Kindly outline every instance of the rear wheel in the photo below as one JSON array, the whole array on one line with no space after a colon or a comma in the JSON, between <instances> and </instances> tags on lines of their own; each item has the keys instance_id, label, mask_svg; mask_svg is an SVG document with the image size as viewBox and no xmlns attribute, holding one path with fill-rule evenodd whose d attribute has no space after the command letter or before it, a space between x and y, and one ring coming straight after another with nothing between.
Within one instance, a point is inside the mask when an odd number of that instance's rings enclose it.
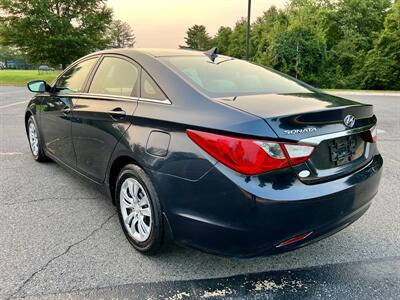
<instances>
[{"instance_id":1,"label":"rear wheel","mask_svg":"<svg viewBox=\"0 0 400 300\"><path fill-rule=\"evenodd\" d=\"M116 193L115 197L120 221L123 230L129 242L139 251L145 254L150 255L158 253L162 246L164 241L164 232L161 209L157 194L150 180L144 171L136 165L130 164L123 168L117 180Z\"/></svg>"},{"instance_id":2,"label":"rear wheel","mask_svg":"<svg viewBox=\"0 0 400 300\"><path fill-rule=\"evenodd\" d=\"M41 144L41 141L37 127L37 125L33 116L30 116L27 123L27 133L31 151L32 155L35 160L40 162L49 161L49 159L44 153L44 151Z\"/></svg>"}]
</instances>

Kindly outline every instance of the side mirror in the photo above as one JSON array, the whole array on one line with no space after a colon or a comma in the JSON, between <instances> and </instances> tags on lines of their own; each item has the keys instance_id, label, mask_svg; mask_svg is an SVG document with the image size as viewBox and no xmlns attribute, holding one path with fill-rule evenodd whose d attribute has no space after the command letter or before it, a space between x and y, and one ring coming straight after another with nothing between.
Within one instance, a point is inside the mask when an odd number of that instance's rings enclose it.
<instances>
[{"instance_id":1,"label":"side mirror","mask_svg":"<svg viewBox=\"0 0 400 300\"><path fill-rule=\"evenodd\" d=\"M30 81L27 85L28 89L32 92L39 93L45 93L43 92L49 91L49 86L45 81L41 80L33 80L35 81Z\"/></svg>"}]
</instances>

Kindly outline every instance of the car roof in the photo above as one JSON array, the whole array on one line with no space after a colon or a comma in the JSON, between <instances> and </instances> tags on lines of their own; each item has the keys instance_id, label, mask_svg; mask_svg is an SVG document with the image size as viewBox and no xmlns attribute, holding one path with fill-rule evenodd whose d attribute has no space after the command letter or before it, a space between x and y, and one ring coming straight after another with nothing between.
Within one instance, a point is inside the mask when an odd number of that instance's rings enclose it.
<instances>
[{"instance_id":1,"label":"car roof","mask_svg":"<svg viewBox=\"0 0 400 300\"><path fill-rule=\"evenodd\" d=\"M197 51L189 49L175 49L155 48L120 48L116 49L112 49L101 51L99 52L102 53L118 53L126 55L132 55L139 54L139 53L155 57L176 56L195 56L204 55L204 53L200 51Z\"/></svg>"}]
</instances>

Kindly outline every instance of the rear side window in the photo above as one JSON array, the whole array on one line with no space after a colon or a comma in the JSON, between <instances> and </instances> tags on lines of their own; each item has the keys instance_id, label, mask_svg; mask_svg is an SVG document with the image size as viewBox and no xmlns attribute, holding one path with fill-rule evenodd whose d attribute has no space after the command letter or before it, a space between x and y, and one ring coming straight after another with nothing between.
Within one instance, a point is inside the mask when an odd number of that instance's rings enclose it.
<instances>
[{"instance_id":1,"label":"rear side window","mask_svg":"<svg viewBox=\"0 0 400 300\"><path fill-rule=\"evenodd\" d=\"M102 61L94 77L89 90L90 93L103 94L122 96L137 96L137 87L139 75L139 67L126 60L114 57L105 57Z\"/></svg>"},{"instance_id":2,"label":"rear side window","mask_svg":"<svg viewBox=\"0 0 400 300\"><path fill-rule=\"evenodd\" d=\"M165 95L154 81L144 70L142 70L141 87L141 97L144 98L158 100L165 100L166 96Z\"/></svg>"},{"instance_id":3,"label":"rear side window","mask_svg":"<svg viewBox=\"0 0 400 300\"><path fill-rule=\"evenodd\" d=\"M71 68L62 75L57 81L55 86L59 93L66 94L76 92L82 92L84 87L85 80L96 62L97 58L93 58L84 61Z\"/></svg>"}]
</instances>

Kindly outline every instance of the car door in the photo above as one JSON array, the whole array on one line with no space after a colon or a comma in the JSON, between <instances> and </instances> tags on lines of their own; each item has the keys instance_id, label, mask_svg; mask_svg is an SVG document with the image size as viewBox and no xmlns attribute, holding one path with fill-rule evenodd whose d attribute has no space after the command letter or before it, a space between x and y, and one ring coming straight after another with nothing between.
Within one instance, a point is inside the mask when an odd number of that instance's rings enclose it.
<instances>
[{"instance_id":1,"label":"car door","mask_svg":"<svg viewBox=\"0 0 400 300\"><path fill-rule=\"evenodd\" d=\"M73 116L73 98L75 94L83 91L88 76L95 65L98 57L93 57L77 63L66 70L57 80L52 88L52 92L44 95L40 113L40 128L44 141L46 149L50 155L71 166L75 167L76 163L76 159L72 140L71 129L71 119Z\"/></svg>"},{"instance_id":2,"label":"car door","mask_svg":"<svg viewBox=\"0 0 400 300\"><path fill-rule=\"evenodd\" d=\"M72 124L72 133L77 159L77 166L80 171L95 181L102 182L105 176L108 163L113 151L119 140L131 124L133 114L137 106L138 94L140 79L140 67L134 62L122 56L112 55L106 55L101 60L96 70L88 87L88 92L80 96L74 106L74 116Z\"/></svg>"}]
</instances>

